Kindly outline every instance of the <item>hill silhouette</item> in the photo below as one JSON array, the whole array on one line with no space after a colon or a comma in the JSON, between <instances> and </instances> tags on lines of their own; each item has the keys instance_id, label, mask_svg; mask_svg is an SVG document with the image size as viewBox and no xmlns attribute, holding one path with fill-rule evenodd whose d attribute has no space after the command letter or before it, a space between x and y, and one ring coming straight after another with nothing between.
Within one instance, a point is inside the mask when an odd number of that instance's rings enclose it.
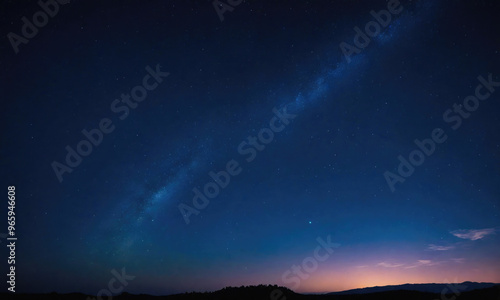
<instances>
[{"instance_id":1,"label":"hill silhouette","mask_svg":"<svg viewBox=\"0 0 500 300\"><path fill-rule=\"evenodd\" d=\"M444 299L455 300L500 300L500 284L495 284L494 286L466 291L456 295L452 293L445 294L410 290L400 290L384 291L359 294L341 294L335 293L316 295L296 293L285 287L280 287L276 285L265 285L233 287L227 287L217 291L211 292L196 292L186 293L164 296L155 296L142 294L136 295L127 293L123 293L112 297L112 299L121 300L232 300L236 299L240 300L440 300ZM24 294L0 293L1 299L19 299L60 300L93 300L97 297L86 295L81 293L61 294L56 293L38 294ZM402 288L408 285L401 285ZM107 300L107 296L102 298Z\"/></svg>"},{"instance_id":2,"label":"hill silhouette","mask_svg":"<svg viewBox=\"0 0 500 300\"><path fill-rule=\"evenodd\" d=\"M447 293L453 293L456 291L463 293L463 292L486 288L492 287L496 285L495 283L480 283L467 281L467 282L448 284L438 284L434 283L426 284L407 284L399 285L379 286L356 289L348 290L340 292L333 292L328 294L334 295L351 294L361 294L383 292L401 290L415 291L436 293L440 294L443 290Z\"/></svg>"}]
</instances>

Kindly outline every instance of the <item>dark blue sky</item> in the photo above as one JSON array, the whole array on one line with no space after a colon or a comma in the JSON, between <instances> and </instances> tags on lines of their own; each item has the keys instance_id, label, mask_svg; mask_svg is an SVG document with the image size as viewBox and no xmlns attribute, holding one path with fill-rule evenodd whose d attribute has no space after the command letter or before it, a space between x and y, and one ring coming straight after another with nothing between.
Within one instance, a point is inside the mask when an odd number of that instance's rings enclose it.
<instances>
[{"instance_id":1,"label":"dark blue sky","mask_svg":"<svg viewBox=\"0 0 500 300\"><path fill-rule=\"evenodd\" d=\"M388 2L400 11L365 45L347 58L341 44L356 48L356 29L376 20L369 11L389 10L387 1L256 1L246 1L224 13L222 23L211 1L75 1L58 5L59 11L26 43L19 44L17 55L7 34L22 35L23 17L30 19L42 8L35 2L2 1L1 87L3 96L1 142L2 184L16 186L17 288L19 292L83 292L93 294L106 287L114 269L136 276L126 287L128 292L161 294L218 289L228 285L279 284L301 292L333 291L376 285L425 282L474 281L500 282L500 221L499 116L500 78L499 1L414 1ZM82 132L102 127L110 129L89 152L85 141L79 149L90 153L72 168L66 160L68 146L76 151L85 136ZM407 178L398 171L401 156L404 162L425 159ZM305 277L293 269L312 257L318 264ZM320 250L329 257L322 261L314 254L320 239L336 246ZM419 154L415 139L426 142L431 155ZM435 128L442 128L443 143L431 141ZM72 170L58 176L53 168L54 162ZM217 186L209 172L224 172ZM143 101L124 100L133 90L137 100L146 91ZM205 194L193 204L194 188ZM387 171L399 180L388 184Z\"/></svg>"}]
</instances>

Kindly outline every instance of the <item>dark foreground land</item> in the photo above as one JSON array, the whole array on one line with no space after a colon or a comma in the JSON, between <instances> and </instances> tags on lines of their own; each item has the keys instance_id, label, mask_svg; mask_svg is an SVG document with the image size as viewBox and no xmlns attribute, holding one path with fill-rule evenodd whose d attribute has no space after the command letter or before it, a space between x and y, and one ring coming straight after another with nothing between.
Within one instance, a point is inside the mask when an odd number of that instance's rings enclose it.
<instances>
[{"instance_id":1,"label":"dark foreground land","mask_svg":"<svg viewBox=\"0 0 500 300\"><path fill-rule=\"evenodd\" d=\"M313 295L307 295L295 293L287 288L268 285L264 285L244 287L229 287L215 292L197 293L188 293L165 296L135 295L126 293L119 295L113 296L112 299L119 300L205 300L376 300L380 299L387 300L500 300L500 283L491 287L462 292L458 294L451 293L447 294L424 292L418 291L398 290L360 294L341 295L335 294ZM55 293L45 294L23 294L1 293L0 298L5 299L74 300L93 300L98 298L91 296L78 293L70 294L59 294ZM108 297L103 296L102 299L108 300Z\"/></svg>"}]
</instances>

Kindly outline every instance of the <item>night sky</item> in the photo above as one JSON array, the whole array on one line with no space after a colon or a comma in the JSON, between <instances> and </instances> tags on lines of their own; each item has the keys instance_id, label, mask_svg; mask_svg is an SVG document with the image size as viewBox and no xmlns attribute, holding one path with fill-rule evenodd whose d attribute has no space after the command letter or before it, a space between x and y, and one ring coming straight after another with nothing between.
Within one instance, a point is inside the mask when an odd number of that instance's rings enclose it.
<instances>
[{"instance_id":1,"label":"night sky","mask_svg":"<svg viewBox=\"0 0 500 300\"><path fill-rule=\"evenodd\" d=\"M474 281L500 282L500 48L500 1L272 1L222 1L214 6L213 1L60 1L48 8L53 14L44 20L42 7L35 1L1 1L1 71L1 187L6 194L8 185L16 187L16 292L82 292L95 295L113 278L112 269L133 277L122 291L160 295L190 291L212 291L228 286L275 284L301 292L328 292L377 285ZM6 238L2 235L2 272L8 272ZM3 202L0 232L7 233L7 201ZM42 25L33 34L22 19Z\"/></svg>"}]
</instances>

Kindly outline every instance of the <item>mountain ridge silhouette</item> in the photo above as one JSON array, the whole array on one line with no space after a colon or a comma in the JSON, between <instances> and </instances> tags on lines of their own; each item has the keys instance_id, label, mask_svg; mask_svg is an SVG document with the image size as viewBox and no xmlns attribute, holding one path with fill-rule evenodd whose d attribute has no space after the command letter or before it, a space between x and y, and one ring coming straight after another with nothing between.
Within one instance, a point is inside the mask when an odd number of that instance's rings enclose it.
<instances>
[{"instance_id":1,"label":"mountain ridge silhouette","mask_svg":"<svg viewBox=\"0 0 500 300\"><path fill-rule=\"evenodd\" d=\"M408 283L399 285L393 285L379 286L359 288L336 292L330 292L326 294L332 295L353 294L361 294L381 292L398 290L402 290L415 291L437 293L441 294L445 289L445 293L452 294L456 292L463 292L492 287L493 286L498 285L498 283L478 282L465 281L461 283L426 283L412 284Z\"/></svg>"},{"instance_id":2,"label":"mountain ridge silhouette","mask_svg":"<svg viewBox=\"0 0 500 300\"><path fill-rule=\"evenodd\" d=\"M362 293L340 294L353 290L321 294L302 294L296 293L288 288L275 285L261 285L254 286L227 287L213 292L189 292L164 296L156 296L144 294L132 294L125 292L110 298L118 300L232 300L236 299L243 300L352 300L439 300L447 299L466 300L500 300L500 284L494 284L488 287L463 291L444 293L445 294L431 292L410 290L391 290ZM96 299L100 300L96 296L86 295L82 293L75 293L59 294L54 292L43 294L24 294L0 293L0 299L4 299L75 300L92 300ZM489 283L484 283L464 282L471 287ZM398 286L405 288L414 284L404 284ZM446 284L416 284L419 285L448 285ZM108 300L108 297L101 298Z\"/></svg>"}]
</instances>

